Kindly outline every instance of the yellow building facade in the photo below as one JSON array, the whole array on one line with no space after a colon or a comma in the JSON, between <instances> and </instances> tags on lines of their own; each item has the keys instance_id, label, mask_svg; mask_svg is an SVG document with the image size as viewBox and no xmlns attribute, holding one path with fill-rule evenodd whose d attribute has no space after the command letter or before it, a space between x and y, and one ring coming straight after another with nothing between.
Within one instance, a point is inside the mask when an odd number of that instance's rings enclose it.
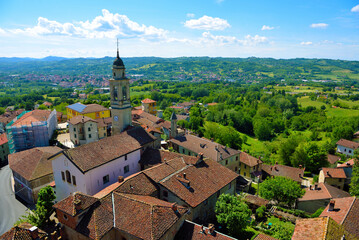
<instances>
[{"instance_id":1,"label":"yellow building facade","mask_svg":"<svg viewBox=\"0 0 359 240\"><path fill-rule=\"evenodd\" d=\"M81 103L76 103L66 107L67 116L67 120L69 120L74 117L81 115L84 116L89 117L92 119L96 119L112 117L111 116L110 110L98 104L91 104L85 105Z\"/></svg>"}]
</instances>

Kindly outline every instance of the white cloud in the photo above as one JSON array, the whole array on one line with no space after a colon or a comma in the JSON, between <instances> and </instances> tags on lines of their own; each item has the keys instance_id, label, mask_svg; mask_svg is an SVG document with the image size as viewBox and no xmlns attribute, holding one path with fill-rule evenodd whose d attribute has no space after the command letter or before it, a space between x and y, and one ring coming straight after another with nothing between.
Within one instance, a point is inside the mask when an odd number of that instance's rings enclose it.
<instances>
[{"instance_id":1,"label":"white cloud","mask_svg":"<svg viewBox=\"0 0 359 240\"><path fill-rule=\"evenodd\" d=\"M312 28L320 28L324 29L328 27L329 25L325 23L314 23L309 26Z\"/></svg>"},{"instance_id":2,"label":"white cloud","mask_svg":"<svg viewBox=\"0 0 359 240\"><path fill-rule=\"evenodd\" d=\"M274 28L275 27L266 26L268 25L263 25L261 29L262 30L273 30Z\"/></svg>"},{"instance_id":3,"label":"white cloud","mask_svg":"<svg viewBox=\"0 0 359 240\"><path fill-rule=\"evenodd\" d=\"M351 12L359 12L359 4L355 6L351 9Z\"/></svg>"},{"instance_id":4,"label":"white cloud","mask_svg":"<svg viewBox=\"0 0 359 240\"><path fill-rule=\"evenodd\" d=\"M305 42L301 42L300 45L309 46L307 45L312 45L313 43L309 41Z\"/></svg>"},{"instance_id":5,"label":"white cloud","mask_svg":"<svg viewBox=\"0 0 359 240\"><path fill-rule=\"evenodd\" d=\"M215 18L208 16L204 15L204 16L198 19L193 19L189 20L184 23L185 26L192 29L211 30L223 30L226 28L230 27L230 25L227 21L227 20L219 18Z\"/></svg>"},{"instance_id":6,"label":"white cloud","mask_svg":"<svg viewBox=\"0 0 359 240\"><path fill-rule=\"evenodd\" d=\"M215 45L221 45L238 44L246 46L253 46L258 44L267 42L268 41L267 37L256 35L254 36L248 35L243 39L238 39L237 37L233 36L214 35L209 32L203 32L201 40L200 38L200 43L205 43Z\"/></svg>"},{"instance_id":7,"label":"white cloud","mask_svg":"<svg viewBox=\"0 0 359 240\"><path fill-rule=\"evenodd\" d=\"M12 33L16 34L23 33L33 35L59 35L86 38L113 38L117 37L122 38L139 38L143 40L154 40L165 39L167 34L166 30L152 26L147 26L130 20L126 15L114 14L103 8L102 12L102 16L97 16L91 21L88 20L84 22L81 21L76 23L61 23L49 20L47 18L39 17L37 25L33 27L24 29L18 29L8 30Z\"/></svg>"},{"instance_id":8,"label":"white cloud","mask_svg":"<svg viewBox=\"0 0 359 240\"><path fill-rule=\"evenodd\" d=\"M194 18L195 16L195 14L193 13L187 13L187 17L190 18Z\"/></svg>"}]
</instances>

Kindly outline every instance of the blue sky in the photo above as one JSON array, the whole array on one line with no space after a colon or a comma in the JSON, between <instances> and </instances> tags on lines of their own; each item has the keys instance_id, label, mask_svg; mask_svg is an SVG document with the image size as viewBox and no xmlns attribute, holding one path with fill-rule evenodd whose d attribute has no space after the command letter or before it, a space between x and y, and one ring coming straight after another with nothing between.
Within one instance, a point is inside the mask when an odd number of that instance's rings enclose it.
<instances>
[{"instance_id":1,"label":"blue sky","mask_svg":"<svg viewBox=\"0 0 359 240\"><path fill-rule=\"evenodd\" d=\"M242 57L251 57L297 58L295 57L359 60L359 0L260 0L180 0L101 0L73 1L37 0L0 0L0 57L43 57L47 56L82 57L92 57L115 56L116 38L120 40L120 54L125 57L142 56L176 57L181 56Z\"/></svg>"}]
</instances>

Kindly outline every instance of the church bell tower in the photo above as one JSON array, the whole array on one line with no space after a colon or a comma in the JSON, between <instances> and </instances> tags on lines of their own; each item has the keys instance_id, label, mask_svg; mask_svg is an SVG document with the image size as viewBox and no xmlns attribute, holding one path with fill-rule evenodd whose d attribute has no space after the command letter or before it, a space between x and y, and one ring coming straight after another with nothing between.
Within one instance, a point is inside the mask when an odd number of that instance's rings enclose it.
<instances>
[{"instance_id":1,"label":"church bell tower","mask_svg":"<svg viewBox=\"0 0 359 240\"><path fill-rule=\"evenodd\" d=\"M112 72L112 79L109 80L110 84L111 105L112 125L112 135L118 134L131 125L131 111L130 94L129 79L125 75L125 67L123 62L119 55L118 44L117 40L117 57L113 63Z\"/></svg>"}]
</instances>

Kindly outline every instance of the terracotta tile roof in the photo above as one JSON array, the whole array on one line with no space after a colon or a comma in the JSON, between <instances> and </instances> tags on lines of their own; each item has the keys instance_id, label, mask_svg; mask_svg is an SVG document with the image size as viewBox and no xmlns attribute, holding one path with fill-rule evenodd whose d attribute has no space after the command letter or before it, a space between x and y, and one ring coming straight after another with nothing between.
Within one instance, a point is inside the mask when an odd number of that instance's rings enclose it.
<instances>
[{"instance_id":1,"label":"terracotta tile roof","mask_svg":"<svg viewBox=\"0 0 359 240\"><path fill-rule=\"evenodd\" d=\"M154 240L159 239L187 212L187 208L181 206L177 206L177 213L172 208L173 204L153 197L119 193L113 192L113 193L99 200L94 198L92 204L85 209L88 209L76 227L76 231L92 239L100 239L104 236L112 229L114 228L127 233L137 238L147 240ZM60 202L54 205L54 208L61 210L57 207ZM61 201L65 203L71 196Z\"/></svg>"},{"instance_id":2,"label":"terracotta tile roof","mask_svg":"<svg viewBox=\"0 0 359 240\"><path fill-rule=\"evenodd\" d=\"M140 118L136 120L139 124L143 125L147 125L145 126L155 128L159 128L161 127L157 124L153 122L146 118Z\"/></svg>"},{"instance_id":3,"label":"terracotta tile roof","mask_svg":"<svg viewBox=\"0 0 359 240\"><path fill-rule=\"evenodd\" d=\"M341 157L335 155L329 154L328 153L327 158L328 162L331 164L335 164L336 162L341 160Z\"/></svg>"},{"instance_id":4,"label":"terracotta tile roof","mask_svg":"<svg viewBox=\"0 0 359 240\"><path fill-rule=\"evenodd\" d=\"M140 148L144 145L151 142L155 141L156 139L154 136L148 133L141 127L137 127L128 130L118 135L111 136L100 140L96 142L89 143L75 148L63 151L63 154L70 160L83 172L85 172L104 164L113 160L119 157L132 152Z\"/></svg>"},{"instance_id":5,"label":"terracotta tile roof","mask_svg":"<svg viewBox=\"0 0 359 240\"><path fill-rule=\"evenodd\" d=\"M277 239L268 235L266 235L261 233L257 235L253 240L277 240Z\"/></svg>"},{"instance_id":6,"label":"terracotta tile roof","mask_svg":"<svg viewBox=\"0 0 359 240\"><path fill-rule=\"evenodd\" d=\"M97 112L110 110L98 104L89 104L85 105L81 103L77 103L73 104L66 107L69 108L83 114Z\"/></svg>"},{"instance_id":7,"label":"terracotta tile roof","mask_svg":"<svg viewBox=\"0 0 359 240\"><path fill-rule=\"evenodd\" d=\"M144 171L144 173L156 182L164 187L188 204L188 205L194 208L237 178L239 175L216 162L212 160L204 160L195 165L188 165L184 163L182 159L175 159L156 166ZM178 166L177 170L167 166L174 162L178 162ZM167 172L165 175L164 171L168 169L173 170ZM180 168L182 164L183 168Z\"/></svg>"},{"instance_id":8,"label":"terracotta tile roof","mask_svg":"<svg viewBox=\"0 0 359 240\"><path fill-rule=\"evenodd\" d=\"M94 197L78 192L76 192L71 195L55 204L53 207L63 212L72 216L74 216L84 211L90 207L96 202L98 201L98 199ZM75 206L75 204L79 204L80 208L77 210Z\"/></svg>"},{"instance_id":9,"label":"terracotta tile roof","mask_svg":"<svg viewBox=\"0 0 359 240\"><path fill-rule=\"evenodd\" d=\"M183 215L187 212L187 208L181 206L177 206L177 213L172 208L172 203L166 202L153 197L127 194L114 193L114 203L116 216L115 221L115 227L118 229L126 232L141 239L146 239L151 240L160 239Z\"/></svg>"},{"instance_id":10,"label":"terracotta tile roof","mask_svg":"<svg viewBox=\"0 0 359 240\"><path fill-rule=\"evenodd\" d=\"M112 197L110 194L109 196L100 200L93 202L77 226L75 230L80 233L92 239L100 239L114 227L114 219Z\"/></svg>"},{"instance_id":11,"label":"terracotta tile roof","mask_svg":"<svg viewBox=\"0 0 359 240\"><path fill-rule=\"evenodd\" d=\"M159 126L165 128L169 130L171 129L171 122L166 120L167 121L161 122L158 124Z\"/></svg>"},{"instance_id":12,"label":"terracotta tile roof","mask_svg":"<svg viewBox=\"0 0 359 240\"><path fill-rule=\"evenodd\" d=\"M108 118L99 118L95 120L97 122L97 126L98 128L101 127L106 127L111 124L112 124L112 118L110 117L106 117Z\"/></svg>"},{"instance_id":13,"label":"terracotta tile roof","mask_svg":"<svg viewBox=\"0 0 359 240\"><path fill-rule=\"evenodd\" d=\"M291 179L300 183L302 182L302 178L304 175L304 169L303 169L292 167L281 165L275 164L277 165L269 165L263 164L262 167L262 171L266 172L268 175L273 176L280 176L287 177Z\"/></svg>"},{"instance_id":14,"label":"terracotta tile roof","mask_svg":"<svg viewBox=\"0 0 359 240\"><path fill-rule=\"evenodd\" d=\"M184 107L189 107L195 104L196 103L190 102L182 102L184 103L179 103L176 105Z\"/></svg>"},{"instance_id":15,"label":"terracotta tile roof","mask_svg":"<svg viewBox=\"0 0 359 240\"><path fill-rule=\"evenodd\" d=\"M18 109L20 110L5 112L4 114L0 115L0 122L4 124L5 125L6 125L10 122L16 117L22 113L22 112L26 110L23 109Z\"/></svg>"},{"instance_id":16,"label":"terracotta tile roof","mask_svg":"<svg viewBox=\"0 0 359 240\"><path fill-rule=\"evenodd\" d=\"M164 120L156 116L146 112L142 111L143 112L139 113L139 115L141 118L145 118L149 120L154 123L158 123L157 124L162 121Z\"/></svg>"},{"instance_id":17,"label":"terracotta tile roof","mask_svg":"<svg viewBox=\"0 0 359 240\"><path fill-rule=\"evenodd\" d=\"M325 239L326 228L329 218L313 218L311 219L298 219L296 222L294 233L292 237L292 240L302 240L306 239L315 240L321 240Z\"/></svg>"},{"instance_id":18,"label":"terracotta tile roof","mask_svg":"<svg viewBox=\"0 0 359 240\"><path fill-rule=\"evenodd\" d=\"M187 165L185 161L181 158L176 158L165 162L143 171L143 173L144 173L151 179L156 182L158 182L170 175L186 167L187 167Z\"/></svg>"},{"instance_id":19,"label":"terracotta tile roof","mask_svg":"<svg viewBox=\"0 0 359 240\"><path fill-rule=\"evenodd\" d=\"M31 224L24 222L26 223L22 223L18 226L16 226L12 228L8 231L6 232L2 235L0 237L1 240L33 240L33 236L32 238L30 229L33 227ZM38 228L37 227L38 233L38 238L36 239L44 239L49 235L42 230Z\"/></svg>"},{"instance_id":20,"label":"terracotta tile roof","mask_svg":"<svg viewBox=\"0 0 359 240\"><path fill-rule=\"evenodd\" d=\"M37 110L39 109L26 113L20 118L15 121L12 125L13 126L15 126L30 125L31 123L43 121L47 121L51 113L51 111L49 110Z\"/></svg>"},{"instance_id":21,"label":"terracotta tile roof","mask_svg":"<svg viewBox=\"0 0 359 240\"><path fill-rule=\"evenodd\" d=\"M346 175L343 169L341 168L322 168L321 172L322 170L324 174L325 179L326 178L346 178Z\"/></svg>"},{"instance_id":22,"label":"terracotta tile roof","mask_svg":"<svg viewBox=\"0 0 359 240\"><path fill-rule=\"evenodd\" d=\"M8 141L6 133L4 133L0 135L0 146L6 143L8 143Z\"/></svg>"},{"instance_id":23,"label":"terracotta tile roof","mask_svg":"<svg viewBox=\"0 0 359 240\"><path fill-rule=\"evenodd\" d=\"M42 104L48 107L52 106L53 104L49 102L46 101Z\"/></svg>"},{"instance_id":24,"label":"terracotta tile roof","mask_svg":"<svg viewBox=\"0 0 359 240\"><path fill-rule=\"evenodd\" d=\"M91 118L86 116L79 115L77 116L76 116L70 119L71 120L67 121L73 125L75 125L81 123L85 123L90 121L92 122L96 122L95 120Z\"/></svg>"},{"instance_id":25,"label":"terracotta tile roof","mask_svg":"<svg viewBox=\"0 0 359 240\"><path fill-rule=\"evenodd\" d=\"M143 172L139 172L132 175L126 178L125 178L123 182L117 182L107 187L94 195L94 197L98 198L102 198L108 195L113 192L131 194L150 196L157 196L157 188L154 184Z\"/></svg>"},{"instance_id":26,"label":"terracotta tile roof","mask_svg":"<svg viewBox=\"0 0 359 240\"><path fill-rule=\"evenodd\" d=\"M343 223L341 224L344 226L345 230L359 238L359 202L358 198L355 198L355 200L350 209Z\"/></svg>"},{"instance_id":27,"label":"terracotta tile roof","mask_svg":"<svg viewBox=\"0 0 359 240\"><path fill-rule=\"evenodd\" d=\"M211 103L206 104L209 106L214 106L218 104L215 102Z\"/></svg>"},{"instance_id":28,"label":"terracotta tile roof","mask_svg":"<svg viewBox=\"0 0 359 240\"><path fill-rule=\"evenodd\" d=\"M359 148L359 143L351 141L345 139L341 139L335 144L339 145L349 148L350 148L354 149Z\"/></svg>"},{"instance_id":29,"label":"terracotta tile roof","mask_svg":"<svg viewBox=\"0 0 359 240\"><path fill-rule=\"evenodd\" d=\"M141 160L138 162L146 166L152 166L171 160L175 158L182 157L184 161L188 164L194 164L198 161L198 157L190 156L174 152L150 148L147 148L141 156Z\"/></svg>"},{"instance_id":30,"label":"terracotta tile roof","mask_svg":"<svg viewBox=\"0 0 359 240\"><path fill-rule=\"evenodd\" d=\"M297 200L299 201L307 201L324 199L341 198L346 197L350 197L349 193L325 183L318 183L317 186L318 186L316 191L314 188L314 186L312 186L312 190L309 188L305 188L305 195L301 198Z\"/></svg>"},{"instance_id":31,"label":"terracotta tile roof","mask_svg":"<svg viewBox=\"0 0 359 240\"><path fill-rule=\"evenodd\" d=\"M147 98L141 101L143 103L153 103L157 102L151 99Z\"/></svg>"},{"instance_id":32,"label":"terracotta tile roof","mask_svg":"<svg viewBox=\"0 0 359 240\"><path fill-rule=\"evenodd\" d=\"M236 239L229 236L228 236L214 230L214 234L210 234L209 231L208 227L204 227L204 233L200 232L202 231L202 226L198 224L185 220L182 226L177 233L174 239L177 240L231 240Z\"/></svg>"},{"instance_id":33,"label":"terracotta tile roof","mask_svg":"<svg viewBox=\"0 0 359 240\"><path fill-rule=\"evenodd\" d=\"M50 146L48 147L38 147L11 154L8 156L9 162L9 167L28 181L32 181L33 180L53 173L51 160L47 159L63 150L58 147L54 146Z\"/></svg>"},{"instance_id":34,"label":"terracotta tile roof","mask_svg":"<svg viewBox=\"0 0 359 240\"><path fill-rule=\"evenodd\" d=\"M258 196L249 194L248 195L247 193L243 199L245 202L256 205L257 206L266 206L269 202L269 201Z\"/></svg>"},{"instance_id":35,"label":"terracotta tile roof","mask_svg":"<svg viewBox=\"0 0 359 240\"><path fill-rule=\"evenodd\" d=\"M187 134L183 136L179 136L175 138L170 140L172 143L183 147L197 154L201 152L203 153L204 157L209 158L216 161L221 161L220 156L222 156L222 160L240 153L240 151L230 148L226 147L222 145L207 139L203 138L199 138L199 137L188 134Z\"/></svg>"},{"instance_id":36,"label":"terracotta tile roof","mask_svg":"<svg viewBox=\"0 0 359 240\"><path fill-rule=\"evenodd\" d=\"M240 152L240 162L244 163L245 164L250 167L253 167L259 164L260 164L264 163L259 159L252 156L247 153L243 152Z\"/></svg>"},{"instance_id":37,"label":"terracotta tile roof","mask_svg":"<svg viewBox=\"0 0 359 240\"><path fill-rule=\"evenodd\" d=\"M338 168L340 168L353 167L355 162L355 159L351 159L346 162L342 164L338 164L337 167Z\"/></svg>"},{"instance_id":38,"label":"terracotta tile roof","mask_svg":"<svg viewBox=\"0 0 359 240\"><path fill-rule=\"evenodd\" d=\"M342 224L351 208L356 198L354 197L347 197L345 198L340 198L332 199L335 201L334 210L332 211L328 211L329 207L329 203L328 205L324 210L320 216L320 217L324 217L326 216L330 217L339 224Z\"/></svg>"},{"instance_id":39,"label":"terracotta tile roof","mask_svg":"<svg viewBox=\"0 0 359 240\"><path fill-rule=\"evenodd\" d=\"M177 114L176 116L178 120L186 120L190 117L187 115L181 115Z\"/></svg>"},{"instance_id":40,"label":"terracotta tile roof","mask_svg":"<svg viewBox=\"0 0 359 240\"><path fill-rule=\"evenodd\" d=\"M135 109L131 111L131 114L134 115L139 115L144 112L142 109Z\"/></svg>"},{"instance_id":41,"label":"terracotta tile roof","mask_svg":"<svg viewBox=\"0 0 359 240\"><path fill-rule=\"evenodd\" d=\"M181 106L171 106L168 108L177 109L183 109L185 107Z\"/></svg>"}]
</instances>

